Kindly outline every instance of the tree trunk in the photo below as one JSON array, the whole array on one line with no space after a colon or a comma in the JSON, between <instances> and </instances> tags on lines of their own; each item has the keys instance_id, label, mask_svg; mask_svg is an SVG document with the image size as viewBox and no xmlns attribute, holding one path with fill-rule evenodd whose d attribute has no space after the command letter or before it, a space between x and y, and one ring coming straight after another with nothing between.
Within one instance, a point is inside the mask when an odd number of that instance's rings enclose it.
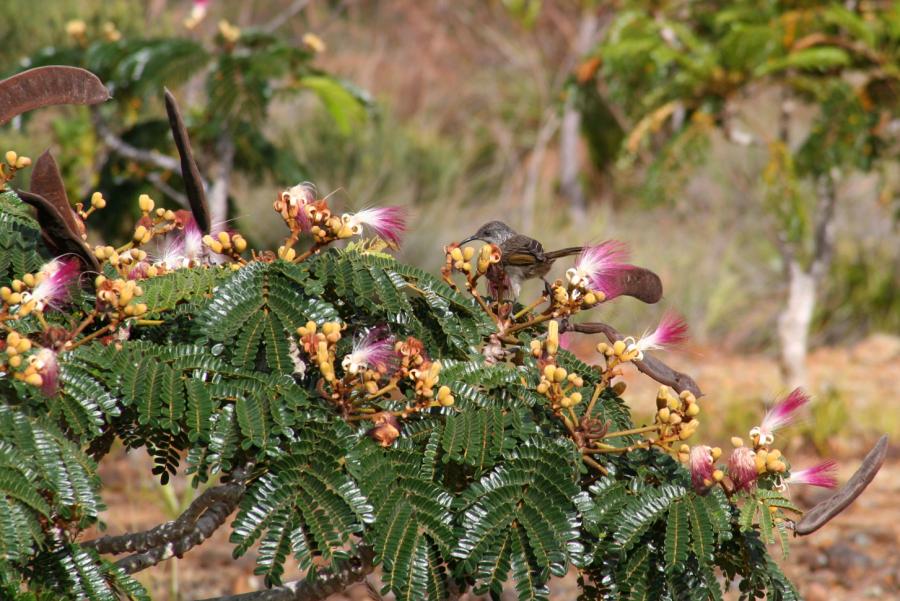
<instances>
[{"instance_id":1,"label":"tree trunk","mask_svg":"<svg viewBox=\"0 0 900 601\"><path fill-rule=\"evenodd\" d=\"M583 165L583 155L581 143L581 129L582 117L576 105L574 94L570 93L567 98L564 107L560 136L560 192L568 200L571 220L575 222L583 220L586 214L586 198L580 177ZM595 44L600 28L600 20L596 10L589 9L583 14L573 52L575 59L579 60L587 54Z\"/></svg>"},{"instance_id":2,"label":"tree trunk","mask_svg":"<svg viewBox=\"0 0 900 601\"><path fill-rule=\"evenodd\" d=\"M806 361L808 349L808 335L815 305L817 283L812 273L808 270L795 258L790 258L787 265L787 273L789 289L787 302L778 319L778 333L779 337L782 375L789 388L807 385Z\"/></svg>"}]
</instances>

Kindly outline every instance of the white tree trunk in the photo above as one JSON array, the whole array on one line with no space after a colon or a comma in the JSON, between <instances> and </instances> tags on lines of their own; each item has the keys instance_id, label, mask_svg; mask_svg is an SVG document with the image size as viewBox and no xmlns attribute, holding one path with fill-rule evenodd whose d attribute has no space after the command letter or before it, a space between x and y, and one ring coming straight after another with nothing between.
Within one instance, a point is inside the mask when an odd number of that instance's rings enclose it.
<instances>
[{"instance_id":1,"label":"white tree trunk","mask_svg":"<svg viewBox=\"0 0 900 601\"><path fill-rule=\"evenodd\" d=\"M809 330L815 306L816 294L816 279L811 272L805 269L800 262L793 258L787 264L789 288L787 302L778 319L778 331L781 355L781 366L784 379L789 388L807 385L807 372L806 365Z\"/></svg>"},{"instance_id":2,"label":"white tree trunk","mask_svg":"<svg viewBox=\"0 0 900 601\"><path fill-rule=\"evenodd\" d=\"M568 199L571 220L576 223L582 222L586 215L586 201L584 191L580 179L580 175L582 164L580 136L581 126L581 115L575 106L573 95L570 94L565 104L560 135L560 189L563 196Z\"/></svg>"}]
</instances>

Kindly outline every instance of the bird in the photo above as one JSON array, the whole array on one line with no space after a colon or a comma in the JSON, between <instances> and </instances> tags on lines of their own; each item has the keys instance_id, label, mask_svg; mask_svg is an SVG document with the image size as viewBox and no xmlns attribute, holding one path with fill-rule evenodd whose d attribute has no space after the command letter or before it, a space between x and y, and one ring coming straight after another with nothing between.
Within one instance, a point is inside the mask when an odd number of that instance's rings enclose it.
<instances>
[{"instance_id":1,"label":"bird","mask_svg":"<svg viewBox=\"0 0 900 601\"><path fill-rule=\"evenodd\" d=\"M546 251L538 240L518 233L502 221L494 220L484 224L472 235L460 242L459 246L477 240L498 246L501 251L500 267L508 278L514 295L518 297L523 282L532 279L541 278L549 290L549 285L544 278L556 260L563 257L576 255L582 252L584 246L570 247L552 251Z\"/></svg>"}]
</instances>

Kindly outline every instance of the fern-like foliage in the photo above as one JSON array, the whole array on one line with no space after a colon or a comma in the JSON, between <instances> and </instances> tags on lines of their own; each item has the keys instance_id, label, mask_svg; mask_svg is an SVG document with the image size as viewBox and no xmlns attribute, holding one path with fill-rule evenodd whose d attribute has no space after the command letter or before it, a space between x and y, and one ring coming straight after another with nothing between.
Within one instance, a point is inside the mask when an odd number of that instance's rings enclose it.
<instances>
[{"instance_id":1,"label":"fern-like foliage","mask_svg":"<svg viewBox=\"0 0 900 601\"><path fill-rule=\"evenodd\" d=\"M364 548L373 550L387 591L402 600L440 600L464 588L497 599L510 579L520 600L547 599L550 578L578 569L585 598L658 599L720 599L719 577L740 581L741 593L790 600L797 595L766 552L765 543L783 536L782 512L796 509L766 481L744 500L741 513L719 487L696 493L685 468L667 454L642 448L624 452L638 441L628 407L600 372L563 350L557 354L557 366L580 376L569 380L568 392L585 398L563 421L538 390L544 365L528 351L530 342L544 337L541 326L523 329L513 353L499 359L485 355L485 340L497 331L496 321L473 300L440 278L363 247L342 250L323 250L300 264L268 257L241 264L178 269L140 282L147 311L140 319L124 317L108 326L81 319L100 303L99 293L85 282L63 309L3 322L36 346L53 346L58 372L55 389L29 384L20 372L32 359L9 366L0 378L0 589L5 598L145 599L146 593L123 569L82 541L80 532L97 523L104 504L95 466L113 441L149 452L161 482L182 471L193 476L193 485L247 471L231 536L236 557L256 548L256 570L269 586L282 583L292 562L303 572L334 568ZM342 360L367 333L382 331L394 344L421 343L421 361L440 361L440 384L455 403L423 401L412 370L402 379L374 373L371 385L345 398L334 392L352 380ZM0 197L0 275L8 281L34 271L49 259L39 241L37 225L11 193ZM627 433L611 438L601 471L594 468L571 433L583 423ZM340 341L313 347L302 338L309 324L334 324ZM379 427L396 430L387 440L376 435ZM67 345L63 334L77 328L78 336Z\"/></svg>"}]
</instances>

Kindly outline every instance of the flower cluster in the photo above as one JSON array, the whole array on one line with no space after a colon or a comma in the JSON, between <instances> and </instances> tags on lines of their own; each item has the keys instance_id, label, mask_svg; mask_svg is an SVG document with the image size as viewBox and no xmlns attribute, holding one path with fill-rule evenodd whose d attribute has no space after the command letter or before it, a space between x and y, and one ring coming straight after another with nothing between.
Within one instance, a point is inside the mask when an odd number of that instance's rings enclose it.
<instances>
[{"instance_id":1,"label":"flower cluster","mask_svg":"<svg viewBox=\"0 0 900 601\"><path fill-rule=\"evenodd\" d=\"M477 299L481 300L477 292L477 282L479 278L486 276L490 293L494 298L498 297L499 288L508 288L509 284L508 279L498 265L501 259L501 252L499 246L492 244L485 244L476 252L473 247L461 247L455 243L445 247L445 263L441 270L442 275L445 281L455 288L452 276L454 271L464 274L466 281L466 287Z\"/></svg>"},{"instance_id":2,"label":"flower cluster","mask_svg":"<svg viewBox=\"0 0 900 601\"><path fill-rule=\"evenodd\" d=\"M29 167L32 162L30 158L26 156L21 156L12 150L8 150L5 155L5 163L0 162L0 191L4 190L7 182L13 179L17 171Z\"/></svg>"},{"instance_id":3,"label":"flower cluster","mask_svg":"<svg viewBox=\"0 0 900 601\"><path fill-rule=\"evenodd\" d=\"M202 238L203 244L217 254L224 254L235 260L241 260L241 255L247 248L247 243L240 233L230 233L225 231L221 231L214 237L211 235L207 235Z\"/></svg>"},{"instance_id":4,"label":"flower cluster","mask_svg":"<svg viewBox=\"0 0 900 601\"><path fill-rule=\"evenodd\" d=\"M549 321L547 337L543 341L538 339L532 340L530 344L530 351L537 360L540 371L540 380L537 386L536 390L550 401L551 408L558 413L563 409L568 409L582 402L583 396L577 389L585 385L582 377L575 373L570 373L564 368L556 364L556 357L560 342L558 321Z\"/></svg>"},{"instance_id":5,"label":"flower cluster","mask_svg":"<svg viewBox=\"0 0 900 601\"><path fill-rule=\"evenodd\" d=\"M619 283L619 275L633 267L625 262L628 257L628 251L624 243L612 240L597 245L585 247L579 255L574 266L566 271L566 283L558 279L552 287L552 300L556 314L570 314L614 298L622 293Z\"/></svg>"},{"instance_id":6,"label":"flower cluster","mask_svg":"<svg viewBox=\"0 0 900 601\"><path fill-rule=\"evenodd\" d=\"M677 395L669 386L660 386L656 399L657 411L655 418L660 427L660 433L664 436L670 435L684 441L689 438L696 432L700 423L697 417L700 412L700 407L694 394L686 389Z\"/></svg>"},{"instance_id":7,"label":"flower cluster","mask_svg":"<svg viewBox=\"0 0 900 601\"><path fill-rule=\"evenodd\" d=\"M1 369L12 371L14 378L32 386L39 387L44 394L51 395L57 391L58 374L59 370L55 352L47 348L34 349L31 340L15 331L10 331L5 339L0 341L0 350L4 351L6 367Z\"/></svg>"},{"instance_id":8,"label":"flower cluster","mask_svg":"<svg viewBox=\"0 0 900 601\"><path fill-rule=\"evenodd\" d=\"M314 321L309 321L306 325L298 328L297 332L300 337L300 345L307 355L315 360L324 379L329 382L334 382L336 378L334 363L336 354L336 346L341 337L342 324L335 322L324 322L320 330Z\"/></svg>"},{"instance_id":9,"label":"flower cluster","mask_svg":"<svg viewBox=\"0 0 900 601\"><path fill-rule=\"evenodd\" d=\"M143 295L143 290L135 280L113 279L100 275L95 280L96 295L98 300L117 313L117 318L138 317L145 314L148 310L147 304L132 301Z\"/></svg>"},{"instance_id":10,"label":"flower cluster","mask_svg":"<svg viewBox=\"0 0 900 601\"><path fill-rule=\"evenodd\" d=\"M298 255L292 247L303 233L311 234L315 250L334 241L362 235L364 227L369 227L376 235L390 244L397 246L406 227L404 210L397 206L390 206L365 209L356 213L345 213L340 215L333 213L326 200L317 198L316 186L308 182L304 182L281 192L272 206L282 217L292 232L286 243L278 249L278 257L292 262Z\"/></svg>"},{"instance_id":11,"label":"flower cluster","mask_svg":"<svg viewBox=\"0 0 900 601\"><path fill-rule=\"evenodd\" d=\"M417 399L415 410L429 407L435 402L441 406L448 407L453 405L455 400L448 386L440 386L435 394L434 388L439 382L439 375L442 367L440 361L432 361L426 356L422 342L413 337L409 337L405 340L396 342L394 348L400 359L397 370L397 378L411 380Z\"/></svg>"},{"instance_id":12,"label":"flower cluster","mask_svg":"<svg viewBox=\"0 0 900 601\"><path fill-rule=\"evenodd\" d=\"M16 318L23 318L33 312L41 313L50 307L58 308L68 299L72 288L77 280L79 273L79 263L77 259L69 258L65 259L56 259L47 263L36 273L30 273L23 275L21 279L16 279L11 282L11 287L0 287L0 300L9 307L15 307L14 314Z\"/></svg>"},{"instance_id":13,"label":"flower cluster","mask_svg":"<svg viewBox=\"0 0 900 601\"><path fill-rule=\"evenodd\" d=\"M761 424L751 429L750 434L751 446L747 446L741 437L733 437L730 442L734 448L730 455L724 468L713 463L721 456L721 450L699 444L691 449L684 445L679 449L678 458L689 463L693 485L697 491L703 491L718 482L729 492L750 491L763 476L775 484L775 488L783 488L790 484L806 484L830 488L836 485L834 474L837 465L831 460L806 469L791 472L789 464L780 449L772 447L775 431L795 420L799 410L809 402L809 398L801 389L796 389L771 408L764 417Z\"/></svg>"}]
</instances>

